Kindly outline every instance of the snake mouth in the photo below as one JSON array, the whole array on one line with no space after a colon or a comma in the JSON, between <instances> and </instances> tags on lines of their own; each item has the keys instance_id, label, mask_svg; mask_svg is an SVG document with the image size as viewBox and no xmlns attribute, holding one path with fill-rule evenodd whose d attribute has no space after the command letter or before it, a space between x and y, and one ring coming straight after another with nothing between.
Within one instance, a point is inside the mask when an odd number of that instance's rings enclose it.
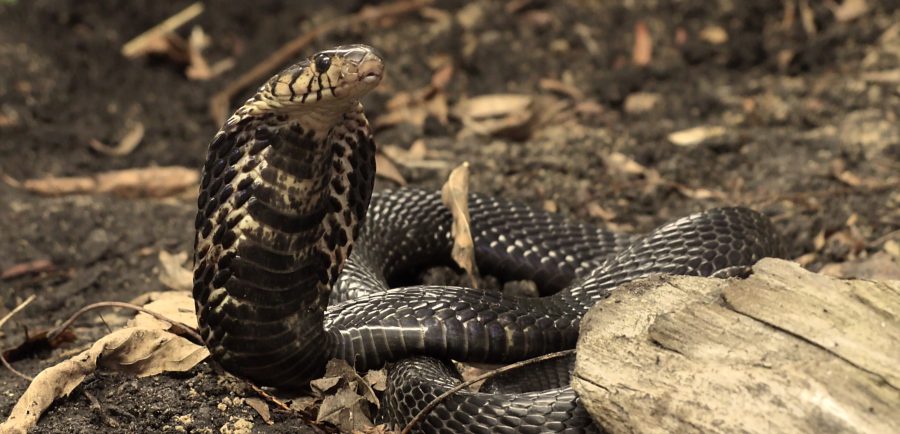
<instances>
[{"instance_id":1,"label":"snake mouth","mask_svg":"<svg viewBox=\"0 0 900 434\"><path fill-rule=\"evenodd\" d=\"M384 63L382 59L371 47L370 49L358 64L357 69L357 75L360 81L367 84L377 84L383 76L384 72Z\"/></svg>"},{"instance_id":2,"label":"snake mouth","mask_svg":"<svg viewBox=\"0 0 900 434\"><path fill-rule=\"evenodd\" d=\"M364 85L366 91L378 84L382 78L384 73L384 62L381 57L373 48L367 46L359 45L357 46L352 46L352 54L346 55L345 59L347 60L342 78L346 83L346 85L352 87L353 85L360 84Z\"/></svg>"}]
</instances>

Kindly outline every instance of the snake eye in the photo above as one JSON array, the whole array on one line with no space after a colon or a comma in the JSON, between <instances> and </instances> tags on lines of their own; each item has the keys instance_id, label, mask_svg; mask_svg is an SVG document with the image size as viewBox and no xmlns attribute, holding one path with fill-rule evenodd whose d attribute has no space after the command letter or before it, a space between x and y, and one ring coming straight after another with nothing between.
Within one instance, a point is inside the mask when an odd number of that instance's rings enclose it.
<instances>
[{"instance_id":1,"label":"snake eye","mask_svg":"<svg viewBox=\"0 0 900 434\"><path fill-rule=\"evenodd\" d=\"M318 54L315 59L315 64L316 72L321 73L326 72L329 68L331 64L331 59L329 55L323 54Z\"/></svg>"}]
</instances>

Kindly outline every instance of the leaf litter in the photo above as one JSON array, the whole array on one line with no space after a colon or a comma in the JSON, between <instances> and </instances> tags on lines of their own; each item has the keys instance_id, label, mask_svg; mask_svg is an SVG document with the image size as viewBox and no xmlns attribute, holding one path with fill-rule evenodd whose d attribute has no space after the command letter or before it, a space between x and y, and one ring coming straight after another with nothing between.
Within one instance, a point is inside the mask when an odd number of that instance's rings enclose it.
<instances>
[{"instance_id":1,"label":"leaf litter","mask_svg":"<svg viewBox=\"0 0 900 434\"><path fill-rule=\"evenodd\" d=\"M106 369L140 377L150 376L165 372L183 372L191 369L210 355L207 348L169 331L173 324L140 312L125 328L114 331L98 340L88 349L62 362L41 371L34 379L15 405L6 421L0 425L0 433L24 433L35 427L42 413L58 398L67 396L84 381L87 376L99 369ZM197 323L190 291L167 291L148 294L145 298L151 301L144 305L145 309L162 315L166 318L196 328ZM63 333L48 333L50 337L69 336L64 328ZM161 253L161 262L171 261L162 259L167 256Z\"/></svg>"}]
</instances>

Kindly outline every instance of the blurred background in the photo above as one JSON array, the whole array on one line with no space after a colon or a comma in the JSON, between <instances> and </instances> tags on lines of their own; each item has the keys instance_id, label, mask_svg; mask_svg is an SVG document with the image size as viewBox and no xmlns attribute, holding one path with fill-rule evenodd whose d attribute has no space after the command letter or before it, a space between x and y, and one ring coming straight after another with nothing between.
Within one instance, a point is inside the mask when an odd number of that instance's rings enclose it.
<instances>
[{"instance_id":1,"label":"blurred background","mask_svg":"<svg viewBox=\"0 0 900 434\"><path fill-rule=\"evenodd\" d=\"M0 0L0 285L0 317L33 293L38 299L0 334L3 348L21 340L26 328L47 327L89 302L128 299L159 288L160 251L190 263L197 177L208 143L224 118L273 73L317 50L348 43L365 43L380 49L387 62L387 78L364 102L380 149L378 189L409 184L438 189L452 169L466 160L471 164L471 190L522 200L530 205L622 231L645 231L669 219L718 205L746 205L769 214L791 244L790 256L813 270L866 277L867 270L898 274L900 215L900 3L891 0L631 1L358 1L156 2ZM40 422L45 432L234 428L238 420L254 420L254 410L234 400L205 364L188 374L138 379L98 373L84 388L105 403L101 412L79 393L54 407ZM0 414L6 414L27 383L3 371L0 376ZM31 374L59 359L58 350L16 363ZM256 421L262 431L302 429L300 419L281 413L274 428ZM79 343L107 331L100 321L79 331Z\"/></svg>"}]
</instances>

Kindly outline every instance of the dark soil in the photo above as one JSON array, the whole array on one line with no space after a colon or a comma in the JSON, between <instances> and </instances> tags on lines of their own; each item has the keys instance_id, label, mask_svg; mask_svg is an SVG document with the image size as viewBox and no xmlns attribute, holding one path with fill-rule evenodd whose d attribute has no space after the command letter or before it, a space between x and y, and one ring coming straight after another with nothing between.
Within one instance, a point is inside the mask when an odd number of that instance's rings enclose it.
<instances>
[{"instance_id":1,"label":"dark soil","mask_svg":"<svg viewBox=\"0 0 900 434\"><path fill-rule=\"evenodd\" d=\"M447 165L399 169L411 184L438 189L452 166L471 161L473 190L520 199L580 219L624 230L645 231L673 217L724 204L744 204L770 214L790 244L790 254L812 269L876 252L900 230L900 82L900 13L897 1L869 1L870 10L844 23L821 1L806 14L785 15L785 1L719 2L720 8L702 0L639 3L560 1L437 1L427 11L340 30L319 39L303 53L343 43L362 42L378 47L388 61L388 77L365 103L375 123L394 94L419 90L431 81L435 58L451 59L455 74L444 91L451 107L464 98L493 93L546 94L565 104L565 120L540 125L512 138L460 134L464 126L454 117L445 125L432 115L421 125L408 122L378 130L378 144L404 147L424 138L430 160L444 160ZM211 81L188 81L183 67L160 55L131 61L120 54L121 45L189 4L185 2L43 1L3 0L0 5L0 172L7 179L86 175L116 169L170 164L200 168L208 141L219 127L208 113L208 98L284 43L327 19L357 11L364 2L253 2L207 1L205 13L178 32L186 37L193 25L201 26L213 43L204 53L211 61L233 55L237 66ZM0 183L0 270L38 259L50 259L54 269L0 281L0 317L33 293L38 299L3 328L0 342L5 348L22 341L25 331L54 326L83 305L103 300L126 300L162 287L158 280L158 251L187 252L192 248L193 195L162 199L129 199L100 195L41 197L4 183ZM243 393L204 364L188 373L139 379L108 373L97 374L42 416L37 432L227 432L250 420L259 432L303 432L301 417L275 411L275 425L266 425L253 409L236 399ZM78 342L14 363L31 376L108 332L96 314L77 323ZM91 139L114 144L136 120L144 124L147 133L135 151L119 158L91 150ZM697 145L677 146L668 139L670 133L698 126L721 126L725 133ZM6 416L28 383L0 369L0 415ZM637 26L648 29L653 49L649 64L637 67L632 60ZM584 95L568 96L542 87L542 78L563 81ZM623 171L621 154L645 167ZM251 89L232 101L238 105ZM395 185L379 179L379 188ZM815 29L802 24L807 15Z\"/></svg>"}]
</instances>

